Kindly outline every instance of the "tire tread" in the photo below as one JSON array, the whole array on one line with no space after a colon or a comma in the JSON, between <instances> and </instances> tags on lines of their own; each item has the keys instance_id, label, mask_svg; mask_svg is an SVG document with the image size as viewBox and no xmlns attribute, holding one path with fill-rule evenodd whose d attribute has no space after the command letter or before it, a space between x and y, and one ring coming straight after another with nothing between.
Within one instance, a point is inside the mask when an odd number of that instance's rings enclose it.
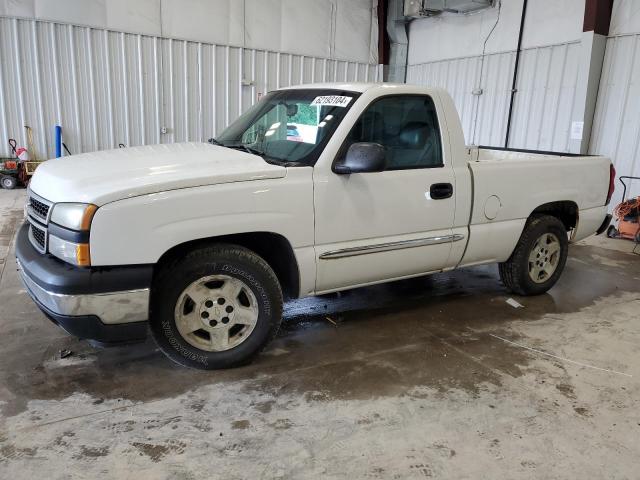
<instances>
[{"instance_id":1,"label":"tire tread","mask_svg":"<svg viewBox=\"0 0 640 480\"><path fill-rule=\"evenodd\" d=\"M240 360L227 364L223 367L212 367L215 368L229 368L248 364L267 347L270 342L277 336L281 322L283 299L282 289L275 273L268 263L254 252L244 247L237 245L220 243L199 247L181 256L176 256L170 259L159 268L154 278L154 290L161 289L164 284L170 281L174 274L175 270L185 263L205 263L217 258L224 258L235 257L252 265L266 275L269 283L268 287L275 288L276 299L273 306L274 310L271 316L272 322L276 324L271 326L268 336L259 348ZM185 358L173 349L166 349L159 345L164 354L179 365L194 368L193 364L187 363ZM154 298L153 292L149 317L153 318Z\"/></svg>"},{"instance_id":2,"label":"tire tread","mask_svg":"<svg viewBox=\"0 0 640 480\"><path fill-rule=\"evenodd\" d=\"M528 274L528 262L529 246L540 234L540 229L546 230L556 228L560 228L564 231L564 225L555 217L549 215L539 214L531 216L526 223L518 243L509 259L505 262L499 263L499 275L506 288L512 292L522 296L533 295L543 293L553 286L557 280L564 266L566 259L567 251L566 244L561 238L561 255L563 255L556 271L548 283L540 284L545 286L533 288L524 280Z\"/></svg>"}]
</instances>

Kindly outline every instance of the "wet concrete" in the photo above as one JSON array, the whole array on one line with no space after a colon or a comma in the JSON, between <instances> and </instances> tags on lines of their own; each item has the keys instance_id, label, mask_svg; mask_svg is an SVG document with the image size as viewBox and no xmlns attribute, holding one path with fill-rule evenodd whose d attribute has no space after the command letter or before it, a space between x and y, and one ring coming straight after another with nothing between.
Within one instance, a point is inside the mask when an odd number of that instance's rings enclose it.
<instances>
[{"instance_id":1,"label":"wet concrete","mask_svg":"<svg viewBox=\"0 0 640 480\"><path fill-rule=\"evenodd\" d=\"M573 246L565 273L557 286L544 296L526 298L511 296L502 286L492 265L291 302L285 307L285 320L277 340L250 366L221 372L201 372L177 367L156 350L154 342L100 350L72 338L47 321L25 295L10 255L0 286L0 478L32 478L46 473L50 478L118 478L135 473L143 478L500 478L575 478L580 475L599 478L634 478L640 449L640 256L596 246ZM15 225L22 202L0 190L0 215ZM505 303L510 296L524 306L517 309ZM64 359L59 354L65 348L74 353Z\"/></svg>"}]
</instances>

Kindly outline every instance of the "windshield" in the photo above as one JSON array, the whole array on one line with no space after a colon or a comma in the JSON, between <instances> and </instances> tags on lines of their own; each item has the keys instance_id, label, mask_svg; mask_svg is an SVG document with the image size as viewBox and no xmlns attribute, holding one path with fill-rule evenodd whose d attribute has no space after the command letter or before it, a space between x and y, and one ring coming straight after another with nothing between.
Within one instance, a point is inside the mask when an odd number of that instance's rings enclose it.
<instances>
[{"instance_id":1,"label":"windshield","mask_svg":"<svg viewBox=\"0 0 640 480\"><path fill-rule=\"evenodd\" d=\"M214 139L214 143L231 148L240 148L262 156L265 160L290 165L313 165L319 156L328 140L359 95L358 93L338 90L306 89L296 89L271 92L245 113Z\"/></svg>"}]
</instances>

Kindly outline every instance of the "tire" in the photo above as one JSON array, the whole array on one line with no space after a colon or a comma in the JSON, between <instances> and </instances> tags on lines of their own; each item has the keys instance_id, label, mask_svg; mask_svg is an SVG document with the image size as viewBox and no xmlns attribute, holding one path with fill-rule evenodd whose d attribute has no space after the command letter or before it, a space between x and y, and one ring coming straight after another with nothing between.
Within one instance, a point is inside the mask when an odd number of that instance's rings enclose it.
<instances>
[{"instance_id":1,"label":"tire","mask_svg":"<svg viewBox=\"0 0 640 480\"><path fill-rule=\"evenodd\" d=\"M178 364L197 369L216 369L229 368L249 363L276 335L281 322L283 299L279 282L271 267L260 257L246 248L227 244L219 244L198 248L163 265L155 276L151 295L150 326L153 337L163 353Z\"/></svg>"},{"instance_id":2,"label":"tire","mask_svg":"<svg viewBox=\"0 0 640 480\"><path fill-rule=\"evenodd\" d=\"M607 237L610 238L617 238L618 236L618 232L614 225L612 225L608 227L607 232Z\"/></svg>"},{"instance_id":3,"label":"tire","mask_svg":"<svg viewBox=\"0 0 640 480\"><path fill-rule=\"evenodd\" d=\"M8 176L2 176L0 180L1 186L5 189L14 189L17 185L17 179L11 176L6 175Z\"/></svg>"},{"instance_id":4,"label":"tire","mask_svg":"<svg viewBox=\"0 0 640 480\"><path fill-rule=\"evenodd\" d=\"M512 292L523 296L538 295L546 292L555 285L565 266L568 253L568 236L564 225L555 217L544 215L532 217L527 223L518 243L510 258L505 262L499 264L499 274L504 285Z\"/></svg>"}]
</instances>

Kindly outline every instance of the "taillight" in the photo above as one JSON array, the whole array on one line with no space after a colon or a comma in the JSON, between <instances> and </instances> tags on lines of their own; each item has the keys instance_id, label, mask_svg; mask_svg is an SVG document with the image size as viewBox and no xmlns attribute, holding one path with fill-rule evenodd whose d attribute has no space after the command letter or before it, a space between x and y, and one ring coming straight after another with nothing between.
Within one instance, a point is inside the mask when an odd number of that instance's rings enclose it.
<instances>
[{"instance_id":1,"label":"taillight","mask_svg":"<svg viewBox=\"0 0 640 480\"><path fill-rule=\"evenodd\" d=\"M615 180L616 172L615 168L613 164L611 164L610 167L610 176L609 187L605 205L608 205L610 202L615 189Z\"/></svg>"}]
</instances>

